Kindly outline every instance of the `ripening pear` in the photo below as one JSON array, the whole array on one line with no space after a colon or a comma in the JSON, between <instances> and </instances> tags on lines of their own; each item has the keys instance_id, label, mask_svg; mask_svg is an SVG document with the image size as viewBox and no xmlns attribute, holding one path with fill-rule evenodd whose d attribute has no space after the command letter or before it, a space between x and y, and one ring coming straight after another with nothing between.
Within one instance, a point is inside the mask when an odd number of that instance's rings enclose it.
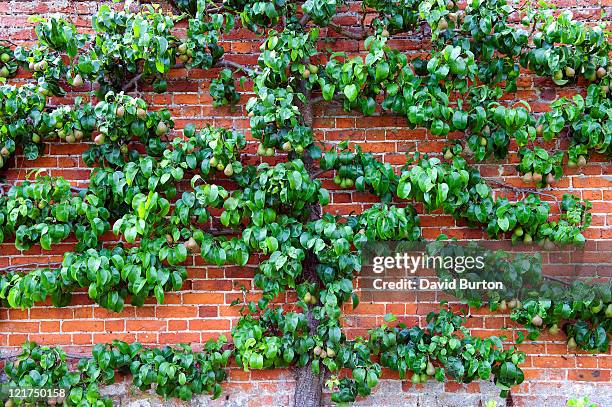
<instances>
[{"instance_id":1,"label":"ripening pear","mask_svg":"<svg viewBox=\"0 0 612 407\"><path fill-rule=\"evenodd\" d=\"M79 87L83 86L84 82L82 76L79 74L77 74L73 79L73 86L78 87Z\"/></svg>"},{"instance_id":2,"label":"ripening pear","mask_svg":"<svg viewBox=\"0 0 612 407\"><path fill-rule=\"evenodd\" d=\"M168 132L168 128L166 124L162 121L159 121L156 128L156 135L160 136L165 134Z\"/></svg>"}]
</instances>

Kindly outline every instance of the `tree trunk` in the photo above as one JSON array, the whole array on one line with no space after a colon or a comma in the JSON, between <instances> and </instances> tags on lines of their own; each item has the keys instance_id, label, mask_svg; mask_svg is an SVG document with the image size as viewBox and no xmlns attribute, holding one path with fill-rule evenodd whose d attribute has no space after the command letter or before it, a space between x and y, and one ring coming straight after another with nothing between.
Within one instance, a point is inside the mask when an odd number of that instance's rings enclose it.
<instances>
[{"instance_id":1,"label":"tree trunk","mask_svg":"<svg viewBox=\"0 0 612 407\"><path fill-rule=\"evenodd\" d=\"M294 407L317 407L321 406L324 377L323 371L317 375L312 372L311 365L309 362L307 365L296 369L296 384L294 398Z\"/></svg>"},{"instance_id":2,"label":"tree trunk","mask_svg":"<svg viewBox=\"0 0 612 407\"><path fill-rule=\"evenodd\" d=\"M296 385L294 395L294 407L320 407L322 399L322 391L325 377L326 367L321 364L319 374L312 373L311 363L302 367L296 368ZM308 256L305 263L306 276L311 279L316 278L316 274L312 260L312 256ZM307 315L311 335L315 334L318 322L314 317L311 310L309 308Z\"/></svg>"},{"instance_id":3,"label":"tree trunk","mask_svg":"<svg viewBox=\"0 0 612 407\"><path fill-rule=\"evenodd\" d=\"M294 407L320 407L322 400L322 393L326 371L326 367L321 364L319 374L313 374L311 367L311 363L302 367L296 368L296 384L294 396ZM304 280L316 283L320 286L321 282L318 277L316 272L317 260L313 253L309 252L306 256L303 266L302 276ZM311 99L311 93L306 87L304 81L301 81L300 88L306 99L306 103L303 103L301 111L303 118L304 124L312 128L314 116L313 118ZM313 221L321 218L322 212L321 206L317 203L309 205L308 209L309 213L309 221ZM308 323L311 335L315 334L319 322L314 318L311 307L307 313ZM307 156L304 160L305 166L311 178L316 170L313 167L313 160Z\"/></svg>"}]
</instances>

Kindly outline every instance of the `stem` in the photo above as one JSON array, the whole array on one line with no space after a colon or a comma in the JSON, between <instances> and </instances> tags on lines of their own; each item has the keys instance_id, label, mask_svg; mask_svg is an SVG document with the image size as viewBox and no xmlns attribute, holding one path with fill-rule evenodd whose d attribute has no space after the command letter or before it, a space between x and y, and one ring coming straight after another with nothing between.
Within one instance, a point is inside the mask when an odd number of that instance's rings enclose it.
<instances>
[{"instance_id":1,"label":"stem","mask_svg":"<svg viewBox=\"0 0 612 407\"><path fill-rule=\"evenodd\" d=\"M523 196L528 193L552 198L555 202L561 211L561 205L557 197L551 194L545 193L535 189L526 188L522 188L510 185L502 182L493 178L483 177L486 182L490 182L495 184L501 187L501 188L511 190L515 192L523 194Z\"/></svg>"},{"instance_id":2,"label":"stem","mask_svg":"<svg viewBox=\"0 0 612 407\"><path fill-rule=\"evenodd\" d=\"M505 189L513 190L515 192L524 194L529 193L538 195L545 196L552 198L556 201L559 199L554 195L548 193L542 192L538 190L529 188L523 188L510 185L498 180L493 178L483 177L485 181L493 183Z\"/></svg>"},{"instance_id":3,"label":"stem","mask_svg":"<svg viewBox=\"0 0 612 407\"><path fill-rule=\"evenodd\" d=\"M130 80L128 83L123 86L122 91L125 92L129 91L136 87L136 86L142 77L143 75L143 73L141 72Z\"/></svg>"},{"instance_id":4,"label":"stem","mask_svg":"<svg viewBox=\"0 0 612 407\"><path fill-rule=\"evenodd\" d=\"M259 71L250 68L244 65L237 63L233 61L223 59L219 61L218 61L216 65L216 66L230 68L241 71L245 73L250 76L259 73Z\"/></svg>"},{"instance_id":5,"label":"stem","mask_svg":"<svg viewBox=\"0 0 612 407\"><path fill-rule=\"evenodd\" d=\"M122 87L122 91L125 92L130 91L137 86L137 85L144 75L144 72L141 72L135 76L127 83ZM176 69L185 67L185 63L179 63L170 67L170 69Z\"/></svg>"},{"instance_id":6,"label":"stem","mask_svg":"<svg viewBox=\"0 0 612 407\"><path fill-rule=\"evenodd\" d=\"M331 171L331 169L327 170L320 170L311 174L311 176L313 179L317 179L318 178L323 174L327 172Z\"/></svg>"},{"instance_id":7,"label":"stem","mask_svg":"<svg viewBox=\"0 0 612 407\"><path fill-rule=\"evenodd\" d=\"M20 180L16 180L12 182L0 182L0 187L7 186L13 187L18 185L18 183L22 183L26 181L30 181L31 182L30 180L18 181ZM88 188L77 187L75 186L70 186L70 190L78 192L88 191Z\"/></svg>"},{"instance_id":8,"label":"stem","mask_svg":"<svg viewBox=\"0 0 612 407\"><path fill-rule=\"evenodd\" d=\"M17 270L25 270L29 271L34 268L38 268L42 266L42 268L49 268L59 266L61 266L62 262L54 262L50 263L28 263L10 266L5 267L0 269L0 273L4 273Z\"/></svg>"},{"instance_id":9,"label":"stem","mask_svg":"<svg viewBox=\"0 0 612 407\"><path fill-rule=\"evenodd\" d=\"M571 284L566 281L561 280L561 279L549 276L544 276L543 274L542 278L545 279L557 282L566 286L570 286Z\"/></svg>"}]
</instances>

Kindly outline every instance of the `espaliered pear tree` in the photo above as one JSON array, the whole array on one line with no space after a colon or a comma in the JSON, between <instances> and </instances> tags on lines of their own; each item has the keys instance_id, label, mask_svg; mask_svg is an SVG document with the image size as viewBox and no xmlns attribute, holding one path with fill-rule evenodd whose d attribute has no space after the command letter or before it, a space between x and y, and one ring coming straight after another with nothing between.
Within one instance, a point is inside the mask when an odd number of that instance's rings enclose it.
<instances>
[{"instance_id":1,"label":"espaliered pear tree","mask_svg":"<svg viewBox=\"0 0 612 407\"><path fill-rule=\"evenodd\" d=\"M561 216L554 220L536 188L520 202L495 198L489 183L470 163L506 157L511 143L520 146L518 171L538 188L552 185L563 175L563 164L584 166L591 153L609 154L612 131L610 37L603 27L575 22L569 14L496 0L457 3L444 1L238 0L176 0L174 15L157 6L128 3L122 12L102 4L92 20L93 34L80 33L72 23L62 18L35 18L37 41L33 47L0 47L0 77L12 77L18 65L32 73L31 84L0 86L0 166L8 167L17 148L32 160L42 152L43 143L93 142L82 158L93 168L87 189L74 188L63 178L40 175L19 185L7 186L0 198L0 241L12 238L20 251L39 244L45 250L74 234L80 243L60 263L6 269L0 280L0 297L6 307L27 308L49 297L56 307L70 304L72 291L86 287L89 297L101 306L119 313L127 302L138 307L153 295L161 304L167 291L180 290L187 276L184 264L191 252L213 265L246 264L252 257L261 259L253 280L261 299L242 304L242 316L233 329L231 344L222 338L196 353L188 347L145 349L138 344L100 344L71 371L62 350L28 343L17 361L6 366L9 385L56 385L68 390L68 405L109 405L111 401L99 395L98 385L113 382L116 372L132 372L134 386L186 400L199 393L221 394L226 365L231 357L245 370L284 366L296 368L295 406L319 406L325 383L338 403L370 394L385 367L397 371L403 379L409 371L413 383L450 378L463 382L494 379L503 397L524 378L519 366L525 356L513 348L504 350L500 337L476 338L463 325L463 318L445 309L429 315L427 327L396 325L371 329L367 338L347 338L342 327L344 304L359 306L353 283L361 268L361 250L368 241L422 241L415 201L429 211L439 209L486 231L489 237L551 246L584 243L583 230L590 225L590 204L568 194L560 204ZM313 104L334 103L362 115L394 114L406 117L406 126L426 128L431 136L446 140L451 132L465 134L434 156L413 155L398 169L352 143L326 144L315 139ZM258 154L264 157L259 165L245 164L247 138L240 131L187 125L180 134L167 110L151 111L138 95L141 91L169 92L166 74L173 69L205 69L222 68L209 87L215 106L237 105L245 78L254 83L254 95L245 104ZM586 298L569 289L557 290L553 301L517 300L512 289L487 300L492 308L513 308L512 318L527 326L533 338L544 328L567 331L569 347L607 351L612 318L611 289L603 285ZM521 69L552 80L557 86L585 84L587 94L555 100L546 114L535 114L527 101L508 102L501 96L514 92ZM369 191L382 201L360 214L337 216L325 212L331 194L320 183L328 176L342 189ZM262 38L256 66L244 66L227 57L219 40L238 25ZM426 38L428 51L417 57L390 46L393 36ZM92 101L75 100L75 105L49 106L49 96L64 95L68 88L91 89ZM362 42L364 55L335 54L332 33ZM547 152L541 142L568 136L568 151ZM111 229L123 243L101 249L100 236ZM273 301L288 290L297 291L298 302L287 307ZM186 37L175 36L174 24L187 19ZM234 187L226 189L215 181L228 178Z\"/></svg>"}]
</instances>

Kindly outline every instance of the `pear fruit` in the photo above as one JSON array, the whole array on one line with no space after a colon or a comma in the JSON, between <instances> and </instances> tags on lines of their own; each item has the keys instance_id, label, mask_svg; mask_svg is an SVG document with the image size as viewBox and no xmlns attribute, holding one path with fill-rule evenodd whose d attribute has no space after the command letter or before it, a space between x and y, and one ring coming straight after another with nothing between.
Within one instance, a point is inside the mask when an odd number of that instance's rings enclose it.
<instances>
[{"instance_id":1,"label":"pear fruit","mask_svg":"<svg viewBox=\"0 0 612 407\"><path fill-rule=\"evenodd\" d=\"M428 361L426 370L426 374L430 376L433 376L435 373L435 368L431 362L429 361Z\"/></svg>"},{"instance_id":2,"label":"pear fruit","mask_svg":"<svg viewBox=\"0 0 612 407\"><path fill-rule=\"evenodd\" d=\"M84 82L82 76L79 74L77 74L73 79L73 86L78 87L79 87L83 86Z\"/></svg>"},{"instance_id":3,"label":"pear fruit","mask_svg":"<svg viewBox=\"0 0 612 407\"><path fill-rule=\"evenodd\" d=\"M105 140L105 138L101 133L94 138L94 142L96 145L100 145L104 144Z\"/></svg>"},{"instance_id":4,"label":"pear fruit","mask_svg":"<svg viewBox=\"0 0 612 407\"><path fill-rule=\"evenodd\" d=\"M542 180L542 174L535 172L533 174L533 182L538 183L540 183Z\"/></svg>"},{"instance_id":5,"label":"pear fruit","mask_svg":"<svg viewBox=\"0 0 612 407\"><path fill-rule=\"evenodd\" d=\"M612 302L610 305L609 303L606 309L605 314L606 318L612 318Z\"/></svg>"},{"instance_id":6,"label":"pear fruit","mask_svg":"<svg viewBox=\"0 0 612 407\"><path fill-rule=\"evenodd\" d=\"M156 128L156 135L160 136L165 134L168 132L168 128L166 124L162 121L159 121Z\"/></svg>"},{"instance_id":7,"label":"pear fruit","mask_svg":"<svg viewBox=\"0 0 612 407\"><path fill-rule=\"evenodd\" d=\"M533 325L538 327L542 326L543 322L543 320L539 315L536 315L532 318L531 322Z\"/></svg>"},{"instance_id":8,"label":"pear fruit","mask_svg":"<svg viewBox=\"0 0 612 407\"><path fill-rule=\"evenodd\" d=\"M197 252L198 245L194 238L192 237L190 237L186 243L185 246L188 250L189 252L193 253Z\"/></svg>"},{"instance_id":9,"label":"pear fruit","mask_svg":"<svg viewBox=\"0 0 612 407\"><path fill-rule=\"evenodd\" d=\"M265 156L266 154L266 148L262 145L264 144L259 144L257 151L257 154L261 156Z\"/></svg>"}]
</instances>

